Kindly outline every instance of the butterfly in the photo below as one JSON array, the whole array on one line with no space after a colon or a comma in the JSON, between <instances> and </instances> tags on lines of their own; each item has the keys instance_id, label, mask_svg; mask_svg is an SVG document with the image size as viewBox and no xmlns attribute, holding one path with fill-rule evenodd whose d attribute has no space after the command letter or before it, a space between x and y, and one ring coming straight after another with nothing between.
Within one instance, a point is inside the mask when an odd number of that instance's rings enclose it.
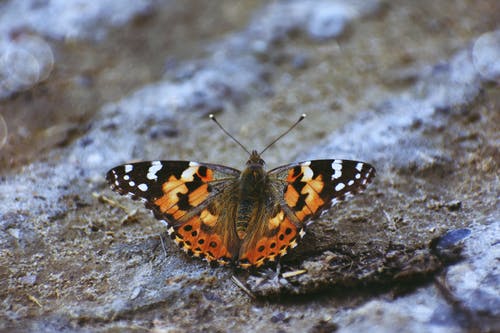
<instances>
[{"instance_id":1,"label":"butterfly","mask_svg":"<svg viewBox=\"0 0 500 333\"><path fill-rule=\"evenodd\" d=\"M276 261L297 245L300 238L304 236L306 226L336 203L364 190L376 174L374 167L365 162L337 159L314 160L288 164L265 172L265 163L261 156L262 152L287 133L303 119L305 114L290 128L259 153L255 150L250 152L225 130L211 115L218 126L248 152L250 156L243 171L222 165L187 161L147 161L120 165L108 171L106 178L112 189L119 193L144 202L146 207L152 210L156 218L166 223L169 236L188 254L223 265L231 264L244 269L257 268L269 262Z\"/></svg>"}]
</instances>

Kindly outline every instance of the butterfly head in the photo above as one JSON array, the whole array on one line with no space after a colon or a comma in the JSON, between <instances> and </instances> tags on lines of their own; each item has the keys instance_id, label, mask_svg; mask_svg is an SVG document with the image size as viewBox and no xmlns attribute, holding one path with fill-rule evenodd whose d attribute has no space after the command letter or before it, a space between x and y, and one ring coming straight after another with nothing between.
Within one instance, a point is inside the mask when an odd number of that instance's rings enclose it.
<instances>
[{"instance_id":1,"label":"butterfly head","mask_svg":"<svg viewBox=\"0 0 500 333\"><path fill-rule=\"evenodd\" d=\"M265 165L265 161L261 158L260 154L255 150L253 150L247 162L246 163L247 167L251 169L254 168L261 168Z\"/></svg>"},{"instance_id":2,"label":"butterfly head","mask_svg":"<svg viewBox=\"0 0 500 333\"><path fill-rule=\"evenodd\" d=\"M253 150L246 164L246 168L243 174L243 178L251 178L253 181L258 182L264 178L265 178L265 174L264 167L265 163L256 150Z\"/></svg>"},{"instance_id":3,"label":"butterfly head","mask_svg":"<svg viewBox=\"0 0 500 333\"><path fill-rule=\"evenodd\" d=\"M256 190L256 186L264 181L266 177L266 173L264 169L265 162L255 150L251 153L246 165L246 167L243 171L240 177L242 186L241 184L242 189L246 192L252 193Z\"/></svg>"}]
</instances>

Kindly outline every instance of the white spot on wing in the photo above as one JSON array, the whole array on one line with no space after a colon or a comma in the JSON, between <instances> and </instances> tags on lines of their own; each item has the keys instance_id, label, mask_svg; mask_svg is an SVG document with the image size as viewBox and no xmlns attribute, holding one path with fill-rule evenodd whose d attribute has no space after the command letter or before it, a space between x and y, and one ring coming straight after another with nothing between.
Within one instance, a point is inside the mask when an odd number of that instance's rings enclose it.
<instances>
[{"instance_id":1,"label":"white spot on wing","mask_svg":"<svg viewBox=\"0 0 500 333\"><path fill-rule=\"evenodd\" d=\"M194 179L193 175L195 174L198 169L197 167L193 166L192 166L188 168L181 174L181 178L186 181L191 181ZM190 164L192 163L196 163L194 162L190 162Z\"/></svg>"},{"instance_id":2,"label":"white spot on wing","mask_svg":"<svg viewBox=\"0 0 500 333\"><path fill-rule=\"evenodd\" d=\"M192 167L198 167L199 165L199 163L195 162L189 162L189 166Z\"/></svg>"},{"instance_id":3,"label":"white spot on wing","mask_svg":"<svg viewBox=\"0 0 500 333\"><path fill-rule=\"evenodd\" d=\"M310 167L306 166L302 166L303 176L301 180L303 182L312 180L313 175L314 175L313 171Z\"/></svg>"},{"instance_id":4,"label":"white spot on wing","mask_svg":"<svg viewBox=\"0 0 500 333\"><path fill-rule=\"evenodd\" d=\"M128 183L130 187L134 187L135 186L135 182L133 181L131 181Z\"/></svg>"},{"instance_id":5,"label":"white spot on wing","mask_svg":"<svg viewBox=\"0 0 500 333\"><path fill-rule=\"evenodd\" d=\"M123 178L124 180L128 181L130 179L129 175L124 175Z\"/></svg>"},{"instance_id":6,"label":"white spot on wing","mask_svg":"<svg viewBox=\"0 0 500 333\"><path fill-rule=\"evenodd\" d=\"M361 177L360 173L357 173L355 176L356 179L360 179Z\"/></svg>"},{"instance_id":7,"label":"white spot on wing","mask_svg":"<svg viewBox=\"0 0 500 333\"><path fill-rule=\"evenodd\" d=\"M162 169L162 165L160 161L154 161L151 163L151 167L148 170L146 177L151 180L157 180L158 178L156 174L158 171Z\"/></svg>"},{"instance_id":8,"label":"white spot on wing","mask_svg":"<svg viewBox=\"0 0 500 333\"><path fill-rule=\"evenodd\" d=\"M354 184L354 180L350 180L348 183L348 186L352 186Z\"/></svg>"},{"instance_id":9,"label":"white spot on wing","mask_svg":"<svg viewBox=\"0 0 500 333\"><path fill-rule=\"evenodd\" d=\"M128 173L133 170L133 166L129 164L128 164L124 165L125 174L126 173Z\"/></svg>"},{"instance_id":10,"label":"white spot on wing","mask_svg":"<svg viewBox=\"0 0 500 333\"><path fill-rule=\"evenodd\" d=\"M359 171L361 172L363 165L363 163L362 162L358 162L355 168Z\"/></svg>"},{"instance_id":11,"label":"white spot on wing","mask_svg":"<svg viewBox=\"0 0 500 333\"><path fill-rule=\"evenodd\" d=\"M345 184L343 183L339 183L335 186L335 190L337 191L341 191L344 187L345 189Z\"/></svg>"},{"instance_id":12,"label":"white spot on wing","mask_svg":"<svg viewBox=\"0 0 500 333\"><path fill-rule=\"evenodd\" d=\"M332 176L332 180L341 177L342 173L341 171L342 169L342 161L340 160L334 160L331 166L334 171L334 172Z\"/></svg>"},{"instance_id":13,"label":"white spot on wing","mask_svg":"<svg viewBox=\"0 0 500 333\"><path fill-rule=\"evenodd\" d=\"M138 185L139 190L143 191L144 192L148 190L148 186L145 184L143 183Z\"/></svg>"}]
</instances>

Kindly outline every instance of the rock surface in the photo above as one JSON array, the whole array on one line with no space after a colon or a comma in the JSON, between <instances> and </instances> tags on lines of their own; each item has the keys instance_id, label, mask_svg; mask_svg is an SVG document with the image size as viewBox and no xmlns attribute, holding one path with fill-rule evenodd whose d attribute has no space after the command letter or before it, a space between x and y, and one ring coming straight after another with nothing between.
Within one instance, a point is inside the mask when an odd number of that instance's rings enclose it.
<instances>
[{"instance_id":1,"label":"rock surface","mask_svg":"<svg viewBox=\"0 0 500 333\"><path fill-rule=\"evenodd\" d=\"M500 29L500 9L498 1L421 2L345 1L341 0L257 2L140 1L126 8L111 0L92 5L77 1L6 2L0 5L0 256L0 331L108 331L203 332L207 331L346 332L459 332L500 330L500 202L500 88ZM220 122L250 149L261 149L304 112L307 120L263 155L269 167L310 158L345 158L369 161L378 169L375 181L364 194L340 205L311 225L299 246L282 260L280 267L251 273L213 267L185 255L171 241L162 242L163 226L135 202L111 193L103 177L109 168L131 160L170 159L200 160L241 168L248 157L208 120L208 113L216 113Z\"/></svg>"}]
</instances>

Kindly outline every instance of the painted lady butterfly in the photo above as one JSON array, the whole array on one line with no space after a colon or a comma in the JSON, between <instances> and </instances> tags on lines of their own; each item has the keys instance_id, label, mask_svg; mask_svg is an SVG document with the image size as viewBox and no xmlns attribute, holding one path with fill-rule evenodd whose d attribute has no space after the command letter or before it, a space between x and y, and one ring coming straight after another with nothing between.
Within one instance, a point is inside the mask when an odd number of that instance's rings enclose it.
<instances>
[{"instance_id":1,"label":"painted lady butterfly","mask_svg":"<svg viewBox=\"0 0 500 333\"><path fill-rule=\"evenodd\" d=\"M285 165L266 172L264 168L265 162L260 156L266 149L297 125L305 116L304 114L294 125L259 153L252 151L243 171L220 165L185 161L155 161L132 163L115 167L107 173L107 180L114 191L143 201L159 220L166 222L169 235L183 250L194 256L222 264L232 263L242 268L259 267L269 261L275 261L297 245L298 240L305 235L304 229L311 221L336 203L364 190L375 175L375 170L369 163L347 160L315 160ZM211 116L218 126L248 152L245 148Z\"/></svg>"}]
</instances>

